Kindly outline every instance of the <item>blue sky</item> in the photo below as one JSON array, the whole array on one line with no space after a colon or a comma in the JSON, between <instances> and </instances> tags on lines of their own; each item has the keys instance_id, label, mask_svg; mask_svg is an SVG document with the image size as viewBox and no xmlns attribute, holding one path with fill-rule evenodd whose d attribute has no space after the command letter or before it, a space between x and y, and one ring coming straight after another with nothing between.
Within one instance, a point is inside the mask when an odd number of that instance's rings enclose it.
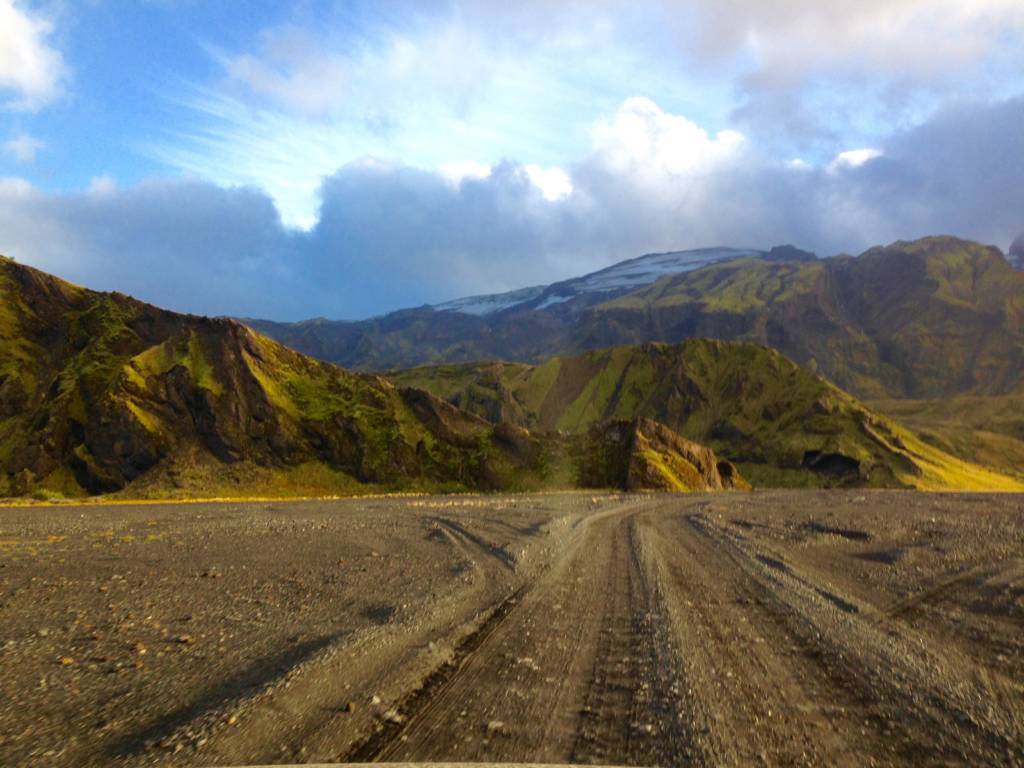
<instances>
[{"instance_id":1,"label":"blue sky","mask_svg":"<svg viewBox=\"0 0 1024 768\"><path fill-rule=\"evenodd\" d=\"M178 310L266 317L362 317L400 307L551 281L649 251L719 244L762 247L790 241L825 255L945 231L1005 246L1024 228L1024 6L1017 0L792 1L783 14L760 0L494 2L219 2L196 0L0 0L0 251L93 287L121 290Z\"/></svg>"}]
</instances>

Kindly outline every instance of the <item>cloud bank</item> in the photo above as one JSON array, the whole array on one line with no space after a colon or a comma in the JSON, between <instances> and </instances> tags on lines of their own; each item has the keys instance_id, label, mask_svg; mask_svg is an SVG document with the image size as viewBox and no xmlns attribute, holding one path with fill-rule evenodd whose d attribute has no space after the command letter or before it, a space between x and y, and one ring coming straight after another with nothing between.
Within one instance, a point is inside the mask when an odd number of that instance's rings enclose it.
<instances>
[{"instance_id":1,"label":"cloud bank","mask_svg":"<svg viewBox=\"0 0 1024 768\"><path fill-rule=\"evenodd\" d=\"M1007 247L1024 225L1024 98L988 104L966 103L939 112L922 125L893 134L876 149L852 148L823 164L793 163L768 156L735 131L708 132L686 117L668 113L646 98L633 98L593 126L590 152L562 169L535 169L513 161L445 173L370 158L348 163L321 182L319 218L308 232L286 228L269 194L253 187L224 187L198 180L157 180L119 189L110 179L98 179L83 193L50 195L17 178L0 181L0 251L94 288L121 290L170 308L206 313L293 319L315 316L356 318L407 306L552 281L650 251L717 245L767 247L788 241L826 255L899 239L950 232Z\"/></svg>"}]
</instances>

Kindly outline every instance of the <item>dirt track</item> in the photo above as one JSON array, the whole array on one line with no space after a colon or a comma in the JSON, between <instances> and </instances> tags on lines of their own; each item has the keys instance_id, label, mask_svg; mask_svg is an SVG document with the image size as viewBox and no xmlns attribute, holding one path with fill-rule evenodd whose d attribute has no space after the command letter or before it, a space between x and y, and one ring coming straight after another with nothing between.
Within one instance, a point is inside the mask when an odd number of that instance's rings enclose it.
<instances>
[{"instance_id":1,"label":"dirt track","mask_svg":"<svg viewBox=\"0 0 1024 768\"><path fill-rule=\"evenodd\" d=\"M136 682L135 714L101 701L106 675L90 676L84 664L58 665L35 648L53 637L32 637L23 615L33 604L29 571L75 584L94 575L102 556L83 548L75 563L15 558L5 566L3 615L22 636L6 646L0 693L16 704L2 714L0 763L47 762L44 747L71 764L229 764L319 761L518 761L647 765L729 765L1016 764L1024 761L1024 502L1013 496L929 496L911 493L804 493L604 498L565 496L281 506L270 510L204 508L206 547L217 546L213 531L227 525L220 561L226 568L273 571L273 558L259 566L260 549L277 546L299 584L294 601L263 591L263 617L205 656L179 652L194 645L165 636L166 668ZM230 576L194 602L195 654L222 627L224 601L233 606L253 585ZM6 541L42 527L90 526L66 510L0 512ZM37 656L46 660L44 679L73 675L77 703L66 712L35 688ZM178 557L189 551L188 509L173 509L152 529L182 532ZM130 595L144 595L174 559L135 553L151 569ZM325 575L320 559L342 563L345 579L310 585L310 573ZM77 714L94 707L114 727L91 734ZM274 538L240 534L266 518L270 530L289 520ZM131 524L154 510L102 510ZM252 681L239 682L234 653L249 659ZM173 597L155 588L148 598L151 614ZM70 629L67 647L88 647L80 629ZM206 590L212 582L189 572L191 582Z\"/></svg>"}]
</instances>

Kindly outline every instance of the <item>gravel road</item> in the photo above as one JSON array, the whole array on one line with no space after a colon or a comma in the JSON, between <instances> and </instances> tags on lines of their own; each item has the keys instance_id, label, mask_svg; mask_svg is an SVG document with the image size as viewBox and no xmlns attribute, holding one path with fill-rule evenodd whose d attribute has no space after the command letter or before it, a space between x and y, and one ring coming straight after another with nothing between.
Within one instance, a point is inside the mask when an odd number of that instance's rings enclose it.
<instances>
[{"instance_id":1,"label":"gravel road","mask_svg":"<svg viewBox=\"0 0 1024 768\"><path fill-rule=\"evenodd\" d=\"M275 763L392 761L529 762L620 765L1014 765L1024 763L1024 499L1018 496L835 491L705 495L452 497L243 504L0 509L0 765L235 765Z\"/></svg>"}]
</instances>

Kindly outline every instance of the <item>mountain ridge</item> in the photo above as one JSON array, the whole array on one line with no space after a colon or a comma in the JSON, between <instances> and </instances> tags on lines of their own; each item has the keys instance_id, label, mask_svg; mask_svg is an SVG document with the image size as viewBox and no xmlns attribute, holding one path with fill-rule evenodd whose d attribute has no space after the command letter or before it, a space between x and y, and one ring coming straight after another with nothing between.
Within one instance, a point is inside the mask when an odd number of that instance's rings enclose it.
<instances>
[{"instance_id":1,"label":"mountain ridge","mask_svg":"<svg viewBox=\"0 0 1024 768\"><path fill-rule=\"evenodd\" d=\"M295 484L352 491L356 486L417 489L483 489L533 484L532 475L539 473L542 447L532 440L464 413L426 393L395 386L377 376L348 372L291 350L233 320L175 314L118 294L93 292L5 259L0 264L0 293L3 325L0 353L0 495L19 495L39 490L72 495L118 491L130 486L144 490L146 478L157 492L180 487L186 494L207 483L277 487Z\"/></svg>"},{"instance_id":2,"label":"mountain ridge","mask_svg":"<svg viewBox=\"0 0 1024 768\"><path fill-rule=\"evenodd\" d=\"M692 337L750 340L774 347L801 364L813 367L858 396L872 398L932 397L962 394L1002 394L1024 383L1024 273L1014 270L999 249L949 237L934 237L876 247L860 255L808 260L798 252L720 260L690 271L669 273L635 290L609 295L590 294L539 309L526 305L480 316L425 307L358 322L285 325L257 322L255 327L306 353L352 368L381 371L398 367L492 359L529 362L606 347L650 341L677 342Z\"/></svg>"}]
</instances>

